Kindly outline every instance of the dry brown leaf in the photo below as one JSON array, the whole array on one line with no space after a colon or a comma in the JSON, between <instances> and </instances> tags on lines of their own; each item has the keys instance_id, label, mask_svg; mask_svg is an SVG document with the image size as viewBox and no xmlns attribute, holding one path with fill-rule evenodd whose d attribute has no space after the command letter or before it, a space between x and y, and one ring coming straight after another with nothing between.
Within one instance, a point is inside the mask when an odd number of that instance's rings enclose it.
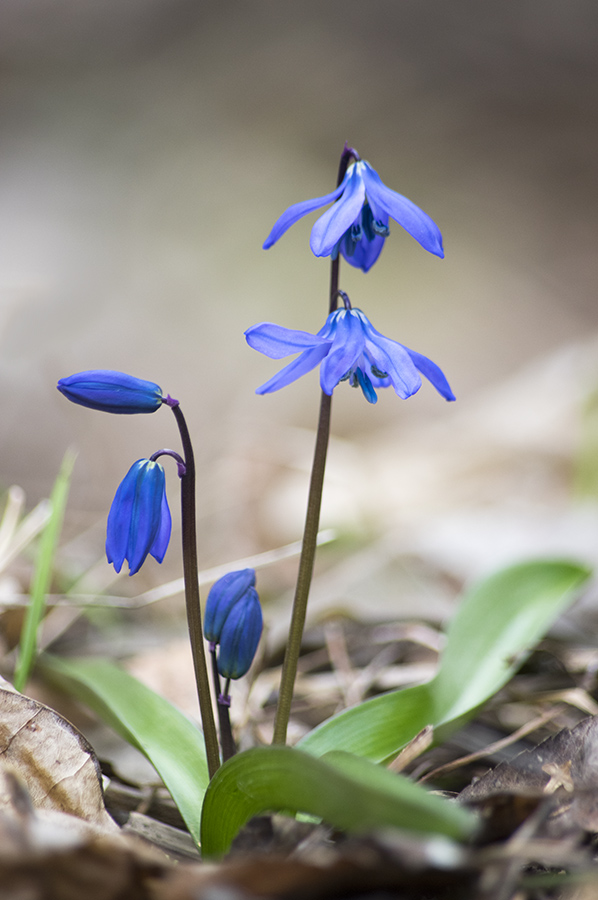
<instances>
[{"instance_id":1,"label":"dry brown leaf","mask_svg":"<svg viewBox=\"0 0 598 900\"><path fill-rule=\"evenodd\" d=\"M149 884L155 877L162 878L169 864L163 854L135 838L117 833L107 833L105 828L53 808L35 809L25 787L14 773L0 770L0 795L3 801L0 807L0 897L12 900L104 900L144 900L152 896Z\"/></svg>"},{"instance_id":2,"label":"dry brown leaf","mask_svg":"<svg viewBox=\"0 0 598 900\"><path fill-rule=\"evenodd\" d=\"M26 787L34 807L65 812L99 826L108 832L115 832L118 827L104 808L99 765L93 750L83 736L65 719L49 707L19 693L4 679L0 679L0 761L4 767L14 772ZM11 802L4 794L0 793L0 808Z\"/></svg>"},{"instance_id":3,"label":"dry brown leaf","mask_svg":"<svg viewBox=\"0 0 598 900\"><path fill-rule=\"evenodd\" d=\"M552 799L544 830L553 837L566 835L582 830L594 833L598 832L598 717L588 717L572 729L564 729L535 748L518 754L510 763L503 763L463 790L458 798L463 802L484 807L486 819L492 818L495 801L504 806L508 798ZM515 828L521 822L514 821Z\"/></svg>"}]
</instances>

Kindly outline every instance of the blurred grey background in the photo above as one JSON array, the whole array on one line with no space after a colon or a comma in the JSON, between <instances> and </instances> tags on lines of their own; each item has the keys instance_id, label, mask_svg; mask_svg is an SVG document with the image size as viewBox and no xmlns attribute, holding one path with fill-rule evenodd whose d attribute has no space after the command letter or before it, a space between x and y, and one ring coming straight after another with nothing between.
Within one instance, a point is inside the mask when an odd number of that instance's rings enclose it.
<instances>
[{"instance_id":1,"label":"blurred grey background","mask_svg":"<svg viewBox=\"0 0 598 900\"><path fill-rule=\"evenodd\" d=\"M458 429L459 418L520 368L567 343L589 338L598 327L596 233L596 152L598 145L598 6L594 0L503 0L499 2L422 0L201 2L188 0L1 0L0 16L0 485L22 484L31 504L47 494L67 445L79 450L70 506L92 521L105 514L119 480L134 460L164 446L180 446L169 412L143 417L111 417L68 404L55 390L57 378L85 368L117 368L155 381L181 401L196 441L200 476L198 490L206 564L214 564L299 535L300 519L285 531L276 515L279 496L267 497L283 468L298 473L298 508L304 500L318 400L316 373L275 395L257 398L253 390L281 366L246 347L242 331L263 319L315 332L324 323L329 261L313 258L307 243L314 216L300 222L266 253L260 248L275 219L289 204L331 191L345 139L376 167L385 183L411 198L435 219L444 234L446 260L430 256L396 225L379 261L368 275L344 265L340 284L382 332L428 355L443 367L459 400L449 406L427 385L406 403L385 391L374 408L343 384L335 393L333 425L346 477L334 495L342 498L360 473L360 455L372 448L391 465L401 437L422 426Z\"/></svg>"}]
</instances>

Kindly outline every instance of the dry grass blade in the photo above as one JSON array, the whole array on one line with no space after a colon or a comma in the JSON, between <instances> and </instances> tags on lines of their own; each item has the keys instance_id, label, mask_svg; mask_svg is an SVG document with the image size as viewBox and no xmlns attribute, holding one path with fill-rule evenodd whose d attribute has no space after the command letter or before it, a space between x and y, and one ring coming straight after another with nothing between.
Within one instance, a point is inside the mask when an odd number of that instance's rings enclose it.
<instances>
[{"instance_id":1,"label":"dry grass blade","mask_svg":"<svg viewBox=\"0 0 598 900\"><path fill-rule=\"evenodd\" d=\"M420 784L432 780L471 763L492 755L509 746L538 729L551 720L561 711L560 706L547 711L524 725L506 737L490 744L478 751L459 758L441 766L425 774L419 780Z\"/></svg>"}]
</instances>

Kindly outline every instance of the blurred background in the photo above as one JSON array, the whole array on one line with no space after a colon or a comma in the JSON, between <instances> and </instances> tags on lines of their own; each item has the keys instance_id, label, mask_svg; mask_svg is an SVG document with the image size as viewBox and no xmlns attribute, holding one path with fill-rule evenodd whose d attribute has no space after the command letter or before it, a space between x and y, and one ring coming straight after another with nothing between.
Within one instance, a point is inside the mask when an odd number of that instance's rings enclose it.
<instances>
[{"instance_id":1,"label":"blurred background","mask_svg":"<svg viewBox=\"0 0 598 900\"><path fill-rule=\"evenodd\" d=\"M153 380L181 401L197 444L202 564L213 567L300 537L318 403L317 373L267 398L253 392L282 365L247 349L242 332L263 319L315 332L325 319L329 264L308 251L312 218L301 221L266 253L260 248L275 219L289 204L331 191L345 139L375 167L386 184L411 198L436 220L444 234L445 261L430 256L396 224L379 261L368 275L343 265L340 284L380 331L433 358L444 369L459 400L447 405L427 383L408 403L385 391L374 408L344 384L335 392L330 470L322 523L358 539L353 566L321 596L364 596L359 584L379 573L375 597L395 596L398 574L391 567L399 552L413 560L408 583L422 585L421 559L457 581L521 553L577 550L592 557L598 533L593 506L570 508L583 459L592 461L592 419L584 418L597 378L596 152L598 145L598 7L593 0L503 0L492 5L471 0L395 0L222 3L177 0L2 0L0 19L0 485L21 484L30 506L48 494L66 447L78 450L67 524L71 537L87 535L75 552L86 565L101 557L106 513L118 483L134 460L164 446L179 446L173 419L166 409L153 416L112 417L69 404L54 389L59 377L88 368L116 368ZM177 574L179 559L176 540L162 570L151 561L138 577L142 586ZM176 510L174 471L168 472L172 507Z\"/></svg>"}]
</instances>

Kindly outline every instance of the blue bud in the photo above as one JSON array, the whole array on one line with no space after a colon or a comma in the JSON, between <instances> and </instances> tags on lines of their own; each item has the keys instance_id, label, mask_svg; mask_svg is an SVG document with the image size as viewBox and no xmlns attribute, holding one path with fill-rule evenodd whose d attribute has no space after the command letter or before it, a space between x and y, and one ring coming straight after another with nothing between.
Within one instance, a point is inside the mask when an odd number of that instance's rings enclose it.
<instances>
[{"instance_id":1,"label":"blue bud","mask_svg":"<svg viewBox=\"0 0 598 900\"><path fill-rule=\"evenodd\" d=\"M243 676L248 670L254 658L261 635L263 626L262 613L257 592L254 587L250 587L231 609L224 623L220 636L220 643L218 659L218 670L221 676L227 679L237 679Z\"/></svg>"},{"instance_id":2,"label":"blue bud","mask_svg":"<svg viewBox=\"0 0 598 900\"><path fill-rule=\"evenodd\" d=\"M207 598L204 616L204 635L207 640L215 644L219 642L224 623L232 608L241 598L249 588L255 586L255 570L249 568L241 570L230 572L216 581L211 588Z\"/></svg>"},{"instance_id":3,"label":"blue bud","mask_svg":"<svg viewBox=\"0 0 598 900\"><path fill-rule=\"evenodd\" d=\"M151 413L159 409L163 401L161 388L153 382L142 380L121 372L106 370L91 370L78 373L59 380L57 387L70 401L90 408L117 414Z\"/></svg>"},{"instance_id":4,"label":"blue bud","mask_svg":"<svg viewBox=\"0 0 598 900\"><path fill-rule=\"evenodd\" d=\"M140 458L130 469L118 488L108 516L106 546L107 561L113 564L116 572L120 572L124 561L128 560L130 576L137 573L149 553L161 564L167 549L171 531L171 518L165 491L165 475L163 467L157 462Z\"/></svg>"}]
</instances>

